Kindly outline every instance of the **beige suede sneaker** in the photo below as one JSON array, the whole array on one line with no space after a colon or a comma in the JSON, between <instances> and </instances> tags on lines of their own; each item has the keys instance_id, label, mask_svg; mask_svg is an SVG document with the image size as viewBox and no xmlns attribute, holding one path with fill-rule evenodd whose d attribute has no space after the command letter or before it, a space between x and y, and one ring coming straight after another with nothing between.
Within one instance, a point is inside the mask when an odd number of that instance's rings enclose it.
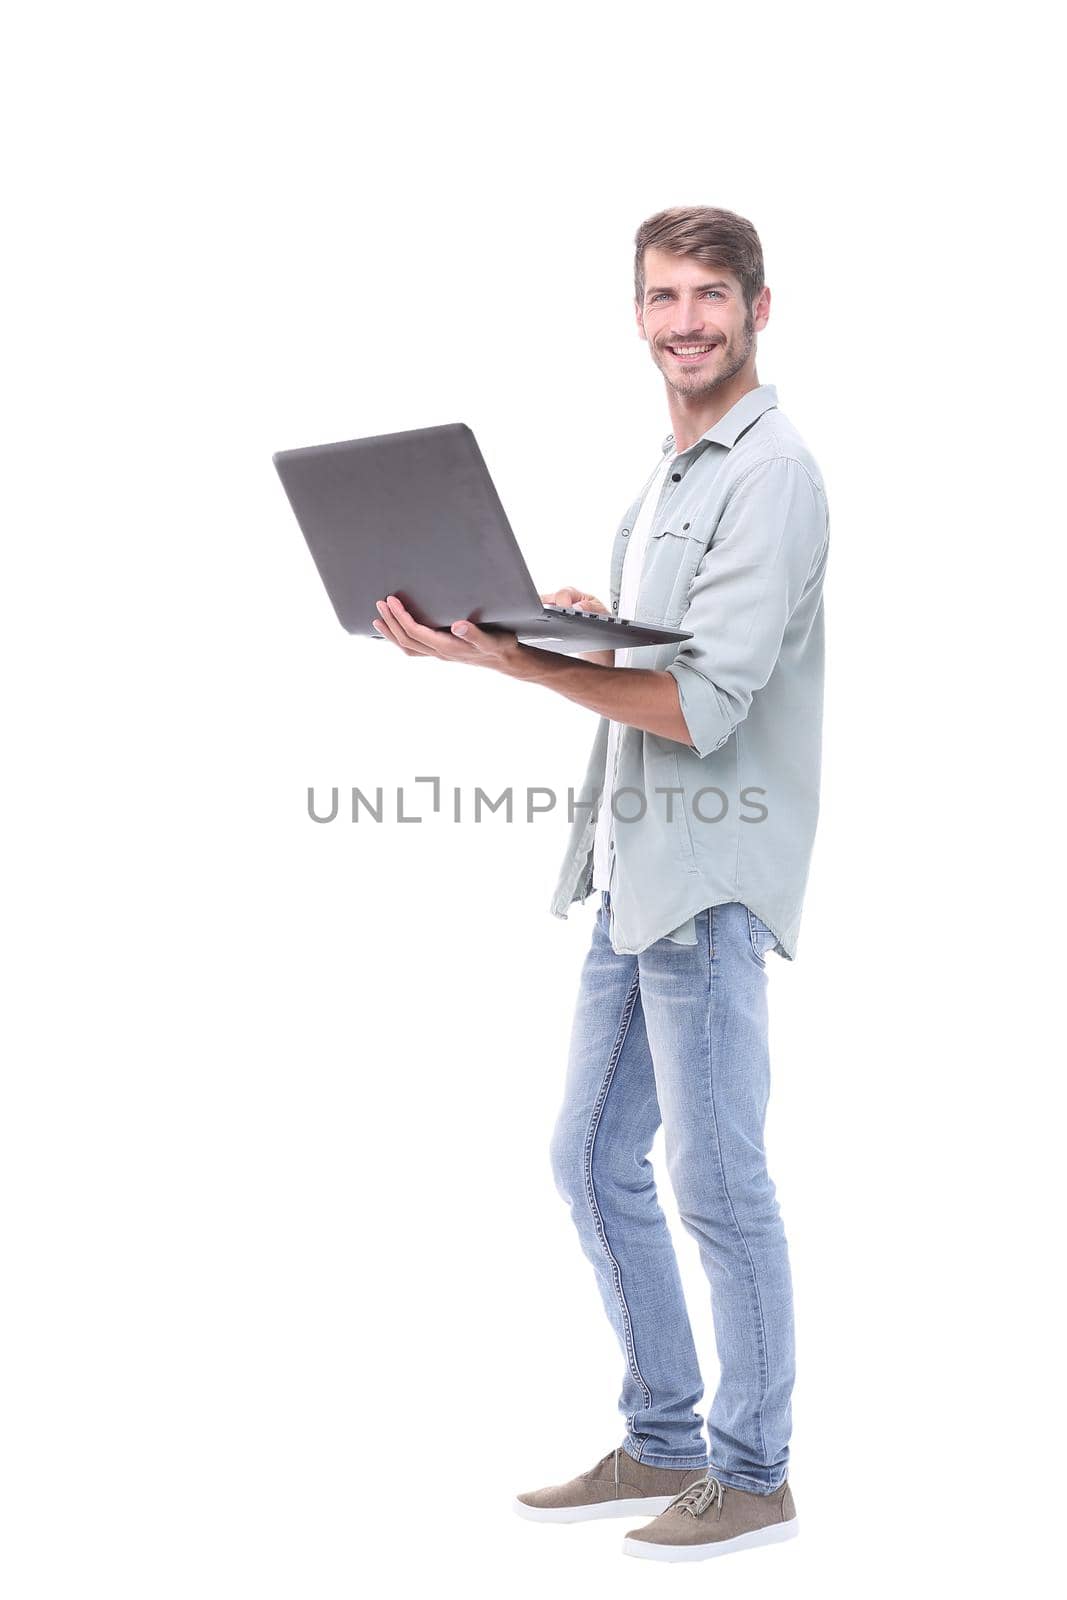
<instances>
[{"instance_id":1,"label":"beige suede sneaker","mask_svg":"<svg viewBox=\"0 0 1067 1600\"><path fill-rule=\"evenodd\" d=\"M796 1510L788 1483L784 1483L766 1496L724 1485L708 1473L697 1483L684 1489L660 1515L625 1537L622 1546L625 1555L671 1561L700 1560L759 1545L778 1542L794 1537L797 1532Z\"/></svg>"},{"instance_id":2,"label":"beige suede sneaker","mask_svg":"<svg viewBox=\"0 0 1067 1600\"><path fill-rule=\"evenodd\" d=\"M519 1494L513 1502L515 1511L523 1517L541 1521L568 1522L611 1517L644 1516L665 1510L688 1485L704 1481L707 1471L705 1467L676 1469L651 1466L636 1461L619 1445L590 1469L565 1483Z\"/></svg>"}]
</instances>

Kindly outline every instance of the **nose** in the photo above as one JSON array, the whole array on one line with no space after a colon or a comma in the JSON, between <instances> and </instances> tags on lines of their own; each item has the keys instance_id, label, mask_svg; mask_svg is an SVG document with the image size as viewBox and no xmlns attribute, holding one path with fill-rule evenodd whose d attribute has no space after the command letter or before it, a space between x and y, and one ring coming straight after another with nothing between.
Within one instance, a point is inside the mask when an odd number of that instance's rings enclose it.
<instances>
[{"instance_id":1,"label":"nose","mask_svg":"<svg viewBox=\"0 0 1067 1600\"><path fill-rule=\"evenodd\" d=\"M714 333L714 325L706 315L706 306L696 299L688 300L679 300L676 312L676 327L670 334L667 343L681 342L685 339L702 338Z\"/></svg>"}]
</instances>

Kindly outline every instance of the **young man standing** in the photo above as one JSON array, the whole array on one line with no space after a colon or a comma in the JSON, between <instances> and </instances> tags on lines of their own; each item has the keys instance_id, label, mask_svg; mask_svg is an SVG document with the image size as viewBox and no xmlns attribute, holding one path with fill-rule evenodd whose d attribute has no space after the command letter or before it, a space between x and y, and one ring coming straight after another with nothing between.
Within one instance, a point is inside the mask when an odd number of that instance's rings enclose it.
<instances>
[{"instance_id":1,"label":"young man standing","mask_svg":"<svg viewBox=\"0 0 1067 1600\"><path fill-rule=\"evenodd\" d=\"M635 238L636 325L664 379L672 432L661 446L662 459L618 526L612 551L610 606L620 615L689 632L687 641L573 659L461 621L444 631L420 627L392 595L379 604L380 629L406 651L481 666L548 687L601 714L552 909L601 894L575 1011L564 1097L551 1141L554 1180L568 1204L622 1352L625 1438L590 1469L561 1484L519 1495L515 1509L538 1521L652 1515L622 1542L628 1555L687 1561L792 1536L797 1524L787 1477L795 1357L788 1247L762 1144L769 1085L765 955L794 956L818 808L823 672L823 584L830 523L821 475L811 454L756 373L756 337L770 317L760 240L748 220L706 207L665 210L643 222ZM647 1156L662 1121L666 1164L683 1224L695 1236L709 1282L721 1378L708 1417L709 1454L697 1406L704 1390L675 1255ZM605 609L579 590L544 597Z\"/></svg>"}]
</instances>

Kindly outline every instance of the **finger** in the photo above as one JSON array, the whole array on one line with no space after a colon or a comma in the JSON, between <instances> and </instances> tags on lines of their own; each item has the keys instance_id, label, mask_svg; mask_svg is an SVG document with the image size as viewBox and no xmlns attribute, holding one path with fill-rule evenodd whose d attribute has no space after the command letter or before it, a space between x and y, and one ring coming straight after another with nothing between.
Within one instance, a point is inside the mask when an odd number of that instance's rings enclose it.
<instances>
[{"instance_id":1,"label":"finger","mask_svg":"<svg viewBox=\"0 0 1067 1600\"><path fill-rule=\"evenodd\" d=\"M384 627L389 637L409 654L425 655L434 653L408 636L398 620L391 612L388 606L380 601L376 603Z\"/></svg>"},{"instance_id":2,"label":"finger","mask_svg":"<svg viewBox=\"0 0 1067 1600\"><path fill-rule=\"evenodd\" d=\"M501 641L500 632L489 633L483 630L468 619L462 619L452 624L451 632L459 637L477 651L499 653Z\"/></svg>"},{"instance_id":3,"label":"finger","mask_svg":"<svg viewBox=\"0 0 1067 1600\"><path fill-rule=\"evenodd\" d=\"M435 629L417 623L396 596L390 594L387 598L386 609L383 614L391 626L399 629L402 637L414 647L420 647L427 653L436 655L445 659L459 659L471 653L463 640L453 636L449 630Z\"/></svg>"},{"instance_id":4,"label":"finger","mask_svg":"<svg viewBox=\"0 0 1067 1600\"><path fill-rule=\"evenodd\" d=\"M378 627L389 640L396 644L408 654L424 654L423 650L414 648L413 642L407 639L402 630L382 601L376 602L379 614Z\"/></svg>"},{"instance_id":5,"label":"finger","mask_svg":"<svg viewBox=\"0 0 1067 1600\"><path fill-rule=\"evenodd\" d=\"M412 656L425 654L425 652L415 650L400 644L383 622L377 619L372 619L372 625L380 636L400 648L405 655Z\"/></svg>"}]
</instances>

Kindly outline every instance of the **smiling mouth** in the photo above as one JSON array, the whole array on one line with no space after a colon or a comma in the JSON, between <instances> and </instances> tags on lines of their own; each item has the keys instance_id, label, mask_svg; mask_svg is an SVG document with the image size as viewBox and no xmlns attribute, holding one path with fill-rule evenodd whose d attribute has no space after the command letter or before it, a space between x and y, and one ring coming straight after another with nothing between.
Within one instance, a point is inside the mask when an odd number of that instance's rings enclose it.
<instances>
[{"instance_id":1,"label":"smiling mouth","mask_svg":"<svg viewBox=\"0 0 1067 1600\"><path fill-rule=\"evenodd\" d=\"M667 345L666 349L680 364L689 365L700 364L717 346L719 341L715 341L709 344L683 344L675 346Z\"/></svg>"}]
</instances>

